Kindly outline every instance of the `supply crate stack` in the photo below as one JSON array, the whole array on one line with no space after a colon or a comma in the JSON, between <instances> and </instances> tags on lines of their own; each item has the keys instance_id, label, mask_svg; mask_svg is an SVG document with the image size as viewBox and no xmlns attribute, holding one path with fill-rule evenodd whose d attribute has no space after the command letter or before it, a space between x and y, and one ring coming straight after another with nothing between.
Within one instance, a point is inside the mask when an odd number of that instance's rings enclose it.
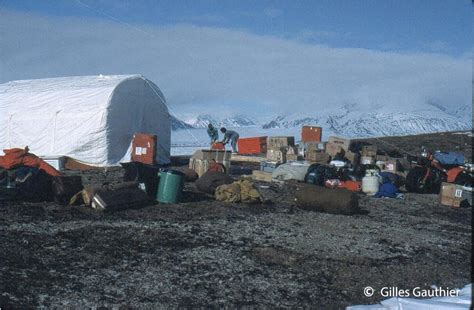
<instances>
[{"instance_id":1,"label":"supply crate stack","mask_svg":"<svg viewBox=\"0 0 474 310\"><path fill-rule=\"evenodd\" d=\"M291 155L297 152L295 149L295 141L294 137L290 136L274 136L272 137L267 137L266 144L267 149L266 154L266 160L261 162L260 166L260 170L253 171L253 177L257 180L270 182L272 180L271 176L273 171L281 164L287 162L288 150L292 149L289 153Z\"/></svg>"}]
</instances>

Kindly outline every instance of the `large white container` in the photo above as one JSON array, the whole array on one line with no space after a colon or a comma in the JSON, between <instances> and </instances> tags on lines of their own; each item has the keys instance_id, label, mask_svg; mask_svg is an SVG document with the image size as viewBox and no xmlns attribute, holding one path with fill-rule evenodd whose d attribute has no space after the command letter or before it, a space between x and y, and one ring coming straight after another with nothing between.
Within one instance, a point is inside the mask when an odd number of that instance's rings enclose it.
<instances>
[{"instance_id":1,"label":"large white container","mask_svg":"<svg viewBox=\"0 0 474 310\"><path fill-rule=\"evenodd\" d=\"M377 176L366 176L362 178L362 191L368 195L373 195L378 192L379 186L379 180Z\"/></svg>"}]
</instances>

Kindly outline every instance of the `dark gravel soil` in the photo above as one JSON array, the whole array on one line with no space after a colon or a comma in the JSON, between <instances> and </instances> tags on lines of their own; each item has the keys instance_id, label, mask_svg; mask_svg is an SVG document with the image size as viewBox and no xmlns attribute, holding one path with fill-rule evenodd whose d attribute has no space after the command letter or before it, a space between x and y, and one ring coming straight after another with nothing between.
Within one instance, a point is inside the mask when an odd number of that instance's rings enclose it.
<instances>
[{"instance_id":1,"label":"dark gravel soil","mask_svg":"<svg viewBox=\"0 0 474 310\"><path fill-rule=\"evenodd\" d=\"M396 286L402 289L431 286L459 288L471 282L471 209L455 209L439 205L437 195L406 194L404 199L376 199L360 195L360 205L364 213L352 216L335 215L299 210L294 205L295 184L290 183L285 185L258 183L262 194L272 202L256 205L222 203L196 191L193 183L186 183L184 203L172 205L157 205L106 213L80 206L66 207L50 203L0 203L0 307L4 309L41 307L52 308L112 308L171 308L186 306L294 308L342 308L349 305L375 303L385 298L376 293L372 298L364 297L363 288L371 285L376 291L385 286ZM123 174L120 169L83 173L84 183L118 182Z\"/></svg>"},{"instance_id":2,"label":"dark gravel soil","mask_svg":"<svg viewBox=\"0 0 474 310\"><path fill-rule=\"evenodd\" d=\"M408 136L394 136L377 138L359 139L359 141L364 141L378 146L378 148L386 151L395 150L403 154L408 154L416 156L420 154L421 148L423 146L433 152L437 150L444 151L442 152L453 151L463 153L468 161L472 163L472 141L473 137L471 133L463 131L461 132L450 132L431 134L424 134Z\"/></svg>"},{"instance_id":3,"label":"dark gravel soil","mask_svg":"<svg viewBox=\"0 0 474 310\"><path fill-rule=\"evenodd\" d=\"M292 199L293 187L261 190L276 203L264 205L223 204L195 194L202 201L168 205L158 205L109 213L100 213L82 206L66 207L46 203L28 204L5 204L0 209L0 305L5 308L54 307L68 306L81 308L107 306L138 307L217 306L252 306L285 307L329 305L339 308L352 304L373 303L380 300L380 296L365 298L362 289L369 285L377 289L386 286L405 288L437 286L461 287L470 282L471 234L471 209L453 209L438 205L436 196L407 194L404 200L387 200L361 197L361 205L366 214L352 216L334 215L299 210L293 207ZM188 191L192 190L192 184L188 184Z\"/></svg>"}]
</instances>

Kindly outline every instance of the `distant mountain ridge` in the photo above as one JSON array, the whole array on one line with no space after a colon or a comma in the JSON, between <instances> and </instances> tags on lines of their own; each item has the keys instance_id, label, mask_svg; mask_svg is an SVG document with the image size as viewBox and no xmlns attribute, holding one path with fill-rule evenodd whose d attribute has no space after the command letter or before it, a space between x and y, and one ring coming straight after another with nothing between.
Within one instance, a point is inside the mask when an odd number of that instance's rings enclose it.
<instances>
[{"instance_id":1,"label":"distant mountain ridge","mask_svg":"<svg viewBox=\"0 0 474 310\"><path fill-rule=\"evenodd\" d=\"M196 118L185 121L174 118L172 122L172 130L198 128L206 128L210 122L217 127L229 127L233 128L252 127L258 127L266 130L271 129L286 129L299 128L304 125L315 125L323 127L328 132L349 137L363 137L384 136L405 135L462 130L472 130L472 106L464 105L450 109L438 103L428 102L410 111L404 110L398 111L396 107L387 108L375 105L370 108L361 109L356 105L347 105L337 108L332 107L327 110L314 110L318 112L297 113L276 116L270 121L260 124L252 118L244 115L238 115L221 119L209 114L198 115Z\"/></svg>"},{"instance_id":2,"label":"distant mountain ridge","mask_svg":"<svg viewBox=\"0 0 474 310\"><path fill-rule=\"evenodd\" d=\"M472 123L471 115L472 108L468 106L462 106L452 110L448 110L445 106L434 104L429 104L414 111L391 111L383 112L382 108L377 111L359 111L346 106L338 110L333 110L327 113L321 112L316 116L305 114L295 114L284 116L278 116L269 122L263 125L262 128L266 129L289 128L300 127L304 125L318 125L336 134L351 137L391 136L398 135L404 135L472 129Z\"/></svg>"},{"instance_id":3,"label":"distant mountain ridge","mask_svg":"<svg viewBox=\"0 0 474 310\"><path fill-rule=\"evenodd\" d=\"M196 128L206 128L210 122L216 127L230 127L234 128L239 127L243 127L258 126L255 120L247 116L241 115L231 116L233 117L219 118L215 117L208 114L198 115L197 118L188 120L185 122Z\"/></svg>"}]
</instances>

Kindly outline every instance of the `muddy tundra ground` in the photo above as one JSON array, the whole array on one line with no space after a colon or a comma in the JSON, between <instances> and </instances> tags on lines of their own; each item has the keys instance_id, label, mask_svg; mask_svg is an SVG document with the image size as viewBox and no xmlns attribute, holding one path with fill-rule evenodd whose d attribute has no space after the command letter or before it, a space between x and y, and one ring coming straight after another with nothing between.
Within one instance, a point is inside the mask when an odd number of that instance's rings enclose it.
<instances>
[{"instance_id":1,"label":"muddy tundra ground","mask_svg":"<svg viewBox=\"0 0 474 310\"><path fill-rule=\"evenodd\" d=\"M440 206L436 195L405 194L404 199L377 199L360 195L361 214L351 216L327 214L300 210L294 206L295 183L285 185L258 183L260 190L272 202L253 205L222 203L196 191L193 183L186 183L184 202L172 205L156 205L107 213L97 211L81 206L65 207L50 203L2 203L0 210L0 308L65 307L80 308L99 307L147 308L190 306L238 307L242 306L273 307L340 308L355 304L372 304L384 299L378 292L382 287L397 287L402 289L438 287L460 288L471 281L471 209ZM120 180L122 172L118 169L109 172L99 171L89 173L85 181ZM366 297L363 290L369 285L375 289L374 297Z\"/></svg>"}]
</instances>

